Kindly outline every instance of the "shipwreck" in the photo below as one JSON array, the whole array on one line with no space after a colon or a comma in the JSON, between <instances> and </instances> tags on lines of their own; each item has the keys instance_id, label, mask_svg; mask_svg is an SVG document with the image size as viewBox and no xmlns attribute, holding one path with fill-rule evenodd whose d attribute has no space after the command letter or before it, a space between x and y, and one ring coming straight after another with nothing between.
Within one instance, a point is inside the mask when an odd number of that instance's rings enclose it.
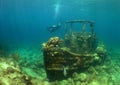
<instances>
[{"instance_id":1,"label":"shipwreck","mask_svg":"<svg viewBox=\"0 0 120 85\"><path fill-rule=\"evenodd\" d=\"M83 70L84 68L84 70L89 67L93 65L99 64L103 62L107 55L107 52L105 47L104 44L99 44L98 39L95 32L94 31L94 22L90 21L82 20L72 20L65 23L65 32L64 39L62 39L59 37L53 37L49 39L46 43L43 43L43 48L44 64L46 72L48 79L53 80L59 80L68 77L75 72L79 72ZM80 31L73 31L77 28L78 29L80 29Z\"/></svg>"}]
</instances>

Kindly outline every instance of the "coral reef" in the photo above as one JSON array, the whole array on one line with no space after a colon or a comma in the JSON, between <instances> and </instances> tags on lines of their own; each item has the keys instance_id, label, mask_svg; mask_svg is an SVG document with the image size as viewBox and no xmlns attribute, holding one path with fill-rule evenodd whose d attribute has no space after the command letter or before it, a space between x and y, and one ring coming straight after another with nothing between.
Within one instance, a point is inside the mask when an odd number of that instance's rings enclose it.
<instances>
[{"instance_id":1,"label":"coral reef","mask_svg":"<svg viewBox=\"0 0 120 85\"><path fill-rule=\"evenodd\" d=\"M58 80L50 82L47 78L47 76L44 67L42 66L43 64L42 60L33 59L37 57L33 53L36 51L31 51L31 49L28 50L24 49L19 50L15 50L19 52L12 53L6 56L2 55L0 55L0 85L119 85L120 83L120 75L119 77L120 69L120 64L118 60L119 54L120 49L117 49L117 51L110 54L115 55L113 56L109 55L103 64L99 64L95 66L91 66L84 71L80 72L74 72L71 77L62 80ZM29 56L28 57L30 56L30 59L25 57ZM42 57L42 54L38 55ZM117 52L118 50L118 54ZM32 53L33 55L31 55Z\"/></svg>"},{"instance_id":2,"label":"coral reef","mask_svg":"<svg viewBox=\"0 0 120 85\"><path fill-rule=\"evenodd\" d=\"M0 70L1 68L0 73L0 81L1 85L18 85L16 84L21 85L26 85L27 80L28 82L29 77L27 78L28 77L24 74L23 73L20 69L18 65L15 65L15 63L9 59L5 59L7 58L3 59L0 61Z\"/></svg>"}]
</instances>

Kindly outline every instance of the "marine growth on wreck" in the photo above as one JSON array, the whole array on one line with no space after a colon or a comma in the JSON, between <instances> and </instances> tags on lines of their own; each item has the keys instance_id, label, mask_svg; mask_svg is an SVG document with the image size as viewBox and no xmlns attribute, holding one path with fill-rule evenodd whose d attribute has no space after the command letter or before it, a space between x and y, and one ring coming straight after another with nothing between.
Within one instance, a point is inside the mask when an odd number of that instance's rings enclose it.
<instances>
[{"instance_id":1,"label":"marine growth on wreck","mask_svg":"<svg viewBox=\"0 0 120 85\"><path fill-rule=\"evenodd\" d=\"M53 80L59 80L67 78L71 76L75 72L81 72L85 70L89 67L98 64L103 63L105 58L106 58L107 54L107 52L104 45L103 44L99 44L97 37L94 31L94 22L90 21L82 20L73 20L65 23L65 26L66 32L64 36L64 39L62 39L59 37L53 37L49 39L46 43L43 43L43 48L44 64L46 72L48 79ZM79 31L75 32L74 29L74 24L77 24L76 23L81 25L80 29L82 31L78 32ZM89 28L89 32L88 30Z\"/></svg>"}]
</instances>

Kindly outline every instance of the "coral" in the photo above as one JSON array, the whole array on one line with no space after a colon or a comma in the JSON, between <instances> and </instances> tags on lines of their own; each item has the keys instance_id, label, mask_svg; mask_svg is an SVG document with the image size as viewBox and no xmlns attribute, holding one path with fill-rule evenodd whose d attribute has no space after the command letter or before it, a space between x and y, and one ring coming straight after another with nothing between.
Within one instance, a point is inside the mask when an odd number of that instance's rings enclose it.
<instances>
[{"instance_id":1,"label":"coral","mask_svg":"<svg viewBox=\"0 0 120 85\"><path fill-rule=\"evenodd\" d=\"M81 82L80 81L76 81L75 85L81 85Z\"/></svg>"},{"instance_id":2,"label":"coral","mask_svg":"<svg viewBox=\"0 0 120 85\"><path fill-rule=\"evenodd\" d=\"M0 62L0 81L1 85L31 85L33 84L29 81L31 81L30 77L25 75L21 70L18 65L14 65L17 64L13 62L12 59L7 58L9 59L7 59L6 57L4 61L4 58L2 62Z\"/></svg>"},{"instance_id":3,"label":"coral","mask_svg":"<svg viewBox=\"0 0 120 85\"><path fill-rule=\"evenodd\" d=\"M6 57L2 55L0 58L0 85L119 85L120 81L119 80L120 78L119 73L120 67L120 63L113 60L112 61L108 60L101 64L89 67L87 70L83 71L82 72L83 73L75 72L73 73L72 77L70 77L60 81L55 81L51 82L47 81L47 77L45 71L45 70L42 65L44 64L39 60L36 62L35 63L31 61L30 62L28 61L33 59L31 57L26 59L22 57L18 54L17 53L15 54L10 54L10 55ZM30 51L28 54L31 56L34 56L36 59L35 55L31 55ZM18 64L18 63L20 57L22 62ZM63 48L61 49L68 50L70 49ZM15 61L18 61L18 62L14 62L14 57L15 59ZM110 60L111 59L113 56L110 56ZM81 70L80 68L80 72L81 72L82 68ZM23 55L26 56L27 54ZM42 56L41 54L40 58ZM22 69L20 67L21 65ZM25 59L25 61L23 60ZM56 49L56 46L55 47ZM96 59L97 61L97 58Z\"/></svg>"},{"instance_id":4,"label":"coral","mask_svg":"<svg viewBox=\"0 0 120 85\"><path fill-rule=\"evenodd\" d=\"M61 46L59 45L61 45L63 41L58 37L52 37L52 39L51 37L47 43L43 43L42 46L43 46L43 50L51 50L55 47L56 48Z\"/></svg>"},{"instance_id":5,"label":"coral","mask_svg":"<svg viewBox=\"0 0 120 85\"><path fill-rule=\"evenodd\" d=\"M72 76L74 80L75 81L79 81L83 82L87 81L88 76L87 75L86 73L82 73L78 74L79 73L74 72Z\"/></svg>"},{"instance_id":6,"label":"coral","mask_svg":"<svg viewBox=\"0 0 120 85\"><path fill-rule=\"evenodd\" d=\"M12 54L11 53L11 57L16 61L18 61L20 58L20 56L18 52L16 52Z\"/></svg>"},{"instance_id":7,"label":"coral","mask_svg":"<svg viewBox=\"0 0 120 85\"><path fill-rule=\"evenodd\" d=\"M45 81L43 85L49 85L51 84L47 81Z\"/></svg>"},{"instance_id":8,"label":"coral","mask_svg":"<svg viewBox=\"0 0 120 85\"><path fill-rule=\"evenodd\" d=\"M87 74L83 73L80 73L79 76L79 78L81 82L85 82L87 79Z\"/></svg>"},{"instance_id":9,"label":"coral","mask_svg":"<svg viewBox=\"0 0 120 85\"><path fill-rule=\"evenodd\" d=\"M74 80L75 81L79 80L79 74L76 72L74 72L72 76Z\"/></svg>"},{"instance_id":10,"label":"coral","mask_svg":"<svg viewBox=\"0 0 120 85\"><path fill-rule=\"evenodd\" d=\"M89 84L90 85L101 85L98 81L94 81Z\"/></svg>"},{"instance_id":11,"label":"coral","mask_svg":"<svg viewBox=\"0 0 120 85\"><path fill-rule=\"evenodd\" d=\"M97 47L96 50L97 53L106 53L108 51L106 50L104 45L101 45Z\"/></svg>"},{"instance_id":12,"label":"coral","mask_svg":"<svg viewBox=\"0 0 120 85\"><path fill-rule=\"evenodd\" d=\"M62 80L60 83L60 85L69 85L67 80Z\"/></svg>"},{"instance_id":13,"label":"coral","mask_svg":"<svg viewBox=\"0 0 120 85\"><path fill-rule=\"evenodd\" d=\"M72 78L68 78L67 80L69 85L75 85L75 83L73 79Z\"/></svg>"},{"instance_id":14,"label":"coral","mask_svg":"<svg viewBox=\"0 0 120 85\"><path fill-rule=\"evenodd\" d=\"M61 41L59 37L52 37L54 38L50 38L50 41L49 39L48 44L59 45L62 43L62 39Z\"/></svg>"}]
</instances>

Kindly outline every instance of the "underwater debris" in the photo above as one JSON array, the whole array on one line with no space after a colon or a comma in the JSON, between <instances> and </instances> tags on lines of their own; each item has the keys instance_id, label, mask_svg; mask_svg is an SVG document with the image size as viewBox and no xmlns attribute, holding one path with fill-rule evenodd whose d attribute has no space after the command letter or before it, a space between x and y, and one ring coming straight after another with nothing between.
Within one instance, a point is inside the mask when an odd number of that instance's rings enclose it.
<instances>
[{"instance_id":1,"label":"underwater debris","mask_svg":"<svg viewBox=\"0 0 120 85\"><path fill-rule=\"evenodd\" d=\"M63 40L58 37L53 37L48 40L48 42L44 43L43 44L43 48L44 64L47 76L50 80L57 80L66 78L72 75L74 71L75 72L82 71L82 69L84 69L94 65L94 64L98 64L103 62L107 55L106 54L107 52L104 46L99 46L98 43L96 35L94 32L93 24L95 24L91 21L79 20L73 20L65 23L68 25L70 25L69 32L65 34L65 36L64 40ZM73 24L75 24L76 23L82 23L82 28L81 32L74 32L73 29ZM90 32L87 32L86 29L87 24L90 24Z\"/></svg>"}]
</instances>

